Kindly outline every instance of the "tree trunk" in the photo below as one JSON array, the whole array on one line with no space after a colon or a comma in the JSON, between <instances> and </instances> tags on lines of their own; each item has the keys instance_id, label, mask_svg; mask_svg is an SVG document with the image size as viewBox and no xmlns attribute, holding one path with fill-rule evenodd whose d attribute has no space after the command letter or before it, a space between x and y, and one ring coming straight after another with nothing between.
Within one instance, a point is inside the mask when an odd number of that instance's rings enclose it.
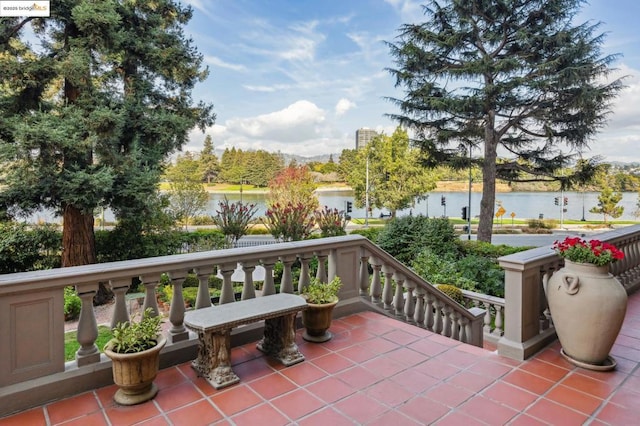
<instances>
[{"instance_id":1,"label":"tree trunk","mask_svg":"<svg viewBox=\"0 0 640 426\"><path fill-rule=\"evenodd\" d=\"M62 265L63 267L84 265L96 263L94 225L94 220L92 215L83 214L82 211L75 207L68 205L64 207L63 220L63 242Z\"/></svg>"},{"instance_id":2,"label":"tree trunk","mask_svg":"<svg viewBox=\"0 0 640 426\"><path fill-rule=\"evenodd\" d=\"M492 237L493 219L495 207L496 176L497 170L496 164L497 156L497 136L494 129L495 116L494 113L489 113L485 129L485 133L483 173L483 190L480 208L480 219L477 234L477 241L491 242Z\"/></svg>"},{"instance_id":3,"label":"tree trunk","mask_svg":"<svg viewBox=\"0 0 640 426\"><path fill-rule=\"evenodd\" d=\"M62 267L77 266L96 263L95 237L94 230L94 220L93 215L84 214L81 210L73 206L68 205L64 207L63 218L63 231L62 236L63 242L62 263ZM100 283L98 292L94 298L94 304L99 305L103 304L111 300L113 296L111 291L102 283Z\"/></svg>"}]
</instances>

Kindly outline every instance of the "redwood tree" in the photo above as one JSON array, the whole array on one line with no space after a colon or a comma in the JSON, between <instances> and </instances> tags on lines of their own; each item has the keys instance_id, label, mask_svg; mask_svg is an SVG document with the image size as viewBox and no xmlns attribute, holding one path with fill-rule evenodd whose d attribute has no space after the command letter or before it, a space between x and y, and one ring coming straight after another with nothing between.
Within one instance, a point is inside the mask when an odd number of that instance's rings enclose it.
<instances>
[{"instance_id":1,"label":"redwood tree","mask_svg":"<svg viewBox=\"0 0 640 426\"><path fill-rule=\"evenodd\" d=\"M129 226L131 232L142 232L145 218L155 215L157 186L164 162L187 141L188 133L196 124L202 128L213 123L214 117L210 105L194 105L190 91L208 74L202 67L202 57L183 33L183 26L191 19L192 11L171 0L148 2L71 0L51 2L51 18L3 18L0 22L0 159L3 171L0 175L0 210L13 216L45 208L53 210L64 218L62 266L95 263L94 210L99 207L111 207L119 220L119 226ZM30 26L38 40L37 47L28 44L25 30Z\"/></svg>"}]
</instances>

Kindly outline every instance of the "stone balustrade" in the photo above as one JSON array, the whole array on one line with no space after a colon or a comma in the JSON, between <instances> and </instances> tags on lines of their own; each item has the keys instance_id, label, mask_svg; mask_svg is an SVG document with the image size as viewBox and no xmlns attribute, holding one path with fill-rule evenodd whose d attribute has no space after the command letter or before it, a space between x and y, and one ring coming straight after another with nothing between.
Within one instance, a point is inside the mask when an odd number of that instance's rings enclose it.
<instances>
[{"instance_id":1,"label":"stone balustrade","mask_svg":"<svg viewBox=\"0 0 640 426\"><path fill-rule=\"evenodd\" d=\"M462 290L463 296L463 305L467 307L478 307L485 311L483 328L484 332L484 340L496 344L500 338L504 335L504 315L505 299L467 290Z\"/></svg>"},{"instance_id":2,"label":"stone balustrade","mask_svg":"<svg viewBox=\"0 0 640 426\"><path fill-rule=\"evenodd\" d=\"M500 266L505 270L504 334L498 342L498 352L502 355L519 360L523 360L531 356L556 339L555 332L544 294L544 285L555 271L561 268L565 262L548 246L546 246L498 258ZM640 287L640 225L634 225L591 236L586 239L595 238L615 245L625 253L624 259L610 265L610 271L623 285L629 294Z\"/></svg>"},{"instance_id":3,"label":"stone balustrade","mask_svg":"<svg viewBox=\"0 0 640 426\"><path fill-rule=\"evenodd\" d=\"M339 303L334 312L337 317L365 310L376 311L460 341L482 346L485 312L477 307L467 309L454 302L398 261L362 236L346 236L252 247L203 252L13 274L0 275L0 416L46 402L112 383L110 362L97 347L98 326L92 301L101 284L109 286L115 297L111 326L130 319L125 295L136 278L144 285L143 309L150 308L158 313L156 294L162 274L167 274L173 286L167 333L168 344L163 350L161 360L162 368L196 358L197 337L185 329L184 322L185 308L182 285L188 273L195 273L199 281L195 309L211 306L207 278L216 270L223 276L220 303L235 303L232 276L238 265L244 272L241 299L257 298L253 277L254 268L260 264L266 272L261 295L276 293L273 271L277 263L282 264L283 272L279 292L294 293L310 283L310 261L317 259L317 278L324 282L339 276L343 283ZM66 286L74 286L82 302L77 335L80 348L71 362L64 362L64 334L63 291ZM257 340L262 330L246 326L234 330L232 337L236 343ZM299 279L293 280L293 263L299 264Z\"/></svg>"}]
</instances>

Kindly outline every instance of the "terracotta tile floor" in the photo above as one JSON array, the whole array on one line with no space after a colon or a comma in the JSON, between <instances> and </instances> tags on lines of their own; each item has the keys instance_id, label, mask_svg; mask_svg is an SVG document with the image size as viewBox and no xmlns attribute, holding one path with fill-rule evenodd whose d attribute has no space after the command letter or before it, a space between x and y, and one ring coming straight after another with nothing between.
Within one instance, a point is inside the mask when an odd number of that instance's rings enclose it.
<instances>
[{"instance_id":1,"label":"terracotta tile floor","mask_svg":"<svg viewBox=\"0 0 640 426\"><path fill-rule=\"evenodd\" d=\"M567 425L640 425L640 291L629 299L628 311L621 334L612 352L619 366L613 372L595 372L574 367L561 357L557 342L523 363L506 359L489 350L468 346L373 313L363 313L335 320L333 325L334 339L324 344L306 343L298 336L298 343L307 360L302 363L286 368L266 358L252 345L234 348L232 358L242 383L218 391L196 376L188 363L161 371L156 382L161 391L153 401L133 407L120 407L111 402L116 387L110 386L0 419L0 425L201 425L218 424L241 425L411 425L535 425L544 424Z\"/></svg>"}]
</instances>

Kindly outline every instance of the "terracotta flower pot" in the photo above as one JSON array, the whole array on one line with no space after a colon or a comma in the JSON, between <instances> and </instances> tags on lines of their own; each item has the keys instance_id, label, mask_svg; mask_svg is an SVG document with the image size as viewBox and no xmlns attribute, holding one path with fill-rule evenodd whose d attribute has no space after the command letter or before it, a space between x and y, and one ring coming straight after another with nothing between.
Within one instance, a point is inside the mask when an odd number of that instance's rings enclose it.
<instances>
[{"instance_id":1,"label":"terracotta flower pot","mask_svg":"<svg viewBox=\"0 0 640 426\"><path fill-rule=\"evenodd\" d=\"M120 387L114 396L114 400L119 404L124 405L132 405L141 403L154 398L158 391L158 389L153 382L157 375L159 368L159 357L161 349L166 345L166 338L160 335L156 346L141 352L123 354L114 352L109 349L105 348L104 352L112 361L112 366L114 383Z\"/></svg>"},{"instance_id":2,"label":"terracotta flower pot","mask_svg":"<svg viewBox=\"0 0 640 426\"><path fill-rule=\"evenodd\" d=\"M625 316L627 304L627 294L620 282L608 272L608 266L597 266L592 264L576 263L566 260L565 267L553 274L546 287L547 300L558 338L562 346L563 355L571 362L584 368L599 370L609 370L615 368L615 361L609 354L621 328Z\"/></svg>"},{"instance_id":3,"label":"terracotta flower pot","mask_svg":"<svg viewBox=\"0 0 640 426\"><path fill-rule=\"evenodd\" d=\"M302 312L302 322L305 328L303 335L303 339L307 341L319 343L327 341L331 339L333 335L327 330L331 327L333 309L338 304L338 299L334 302L326 304L316 304L308 303L308 308Z\"/></svg>"}]
</instances>

